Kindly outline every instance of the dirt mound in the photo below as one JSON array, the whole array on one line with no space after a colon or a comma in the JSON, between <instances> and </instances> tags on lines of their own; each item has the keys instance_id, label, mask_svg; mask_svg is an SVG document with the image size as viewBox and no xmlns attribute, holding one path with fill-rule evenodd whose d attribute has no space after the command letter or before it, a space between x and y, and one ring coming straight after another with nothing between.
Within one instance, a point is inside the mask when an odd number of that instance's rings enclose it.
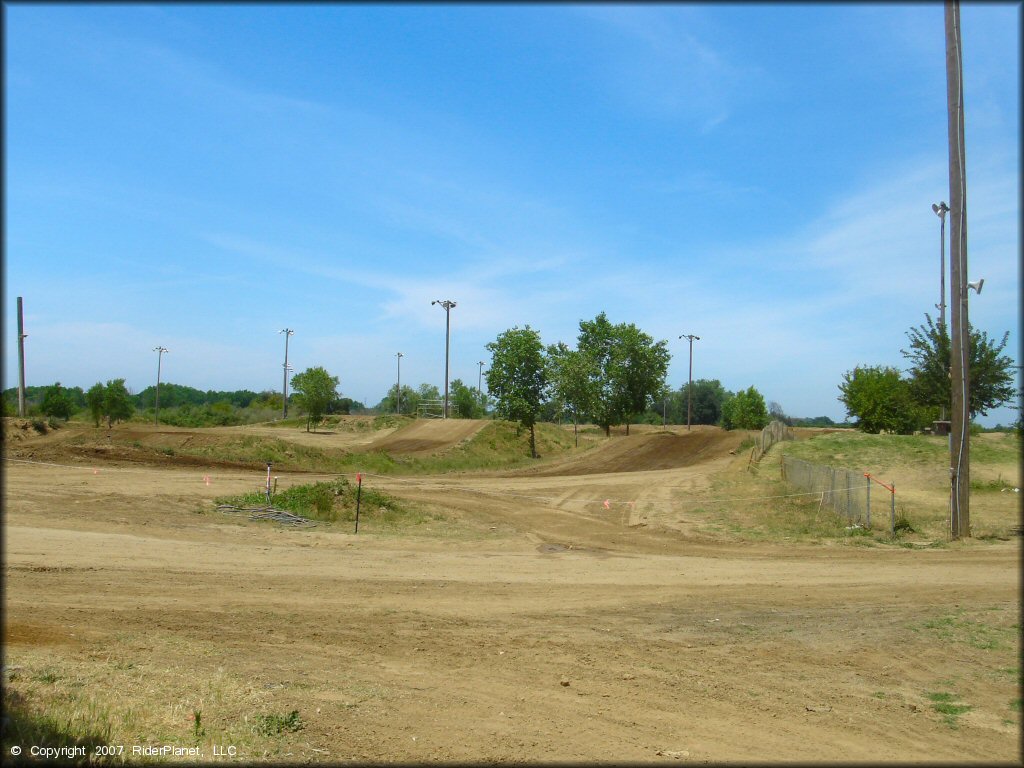
<instances>
[{"instance_id":1,"label":"dirt mound","mask_svg":"<svg viewBox=\"0 0 1024 768\"><path fill-rule=\"evenodd\" d=\"M475 436L490 421L484 420L454 419L439 420L419 419L408 426L375 440L366 447L369 451L385 451L390 454L409 454L434 452L452 447Z\"/></svg>"},{"instance_id":2,"label":"dirt mound","mask_svg":"<svg viewBox=\"0 0 1024 768\"><path fill-rule=\"evenodd\" d=\"M539 476L563 476L673 469L689 466L727 455L731 451L735 451L747 434L739 431L727 431L716 428L706 428L682 434L668 433L640 434L612 438L602 447L579 458L530 473Z\"/></svg>"}]
</instances>

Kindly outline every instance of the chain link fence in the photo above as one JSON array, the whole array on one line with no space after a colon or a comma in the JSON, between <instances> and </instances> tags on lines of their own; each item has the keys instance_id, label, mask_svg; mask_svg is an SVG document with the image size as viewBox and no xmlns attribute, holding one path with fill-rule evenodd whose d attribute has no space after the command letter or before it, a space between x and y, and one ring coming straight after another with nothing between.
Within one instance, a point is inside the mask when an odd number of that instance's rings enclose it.
<instances>
[{"instance_id":1,"label":"chain link fence","mask_svg":"<svg viewBox=\"0 0 1024 768\"><path fill-rule=\"evenodd\" d=\"M784 422L776 420L772 420L761 432L759 436L755 439L755 443L751 458L751 462L757 462L776 443L786 440L793 440L794 438L792 431Z\"/></svg>"},{"instance_id":2,"label":"chain link fence","mask_svg":"<svg viewBox=\"0 0 1024 768\"><path fill-rule=\"evenodd\" d=\"M850 524L857 524L869 530L872 526L872 483L877 485L874 502L876 518L884 519L887 513L890 533L895 536L895 484L887 485L869 474L846 469L816 464L785 455L782 458L781 468L783 480L810 493L821 494L820 506L827 504Z\"/></svg>"}]
</instances>

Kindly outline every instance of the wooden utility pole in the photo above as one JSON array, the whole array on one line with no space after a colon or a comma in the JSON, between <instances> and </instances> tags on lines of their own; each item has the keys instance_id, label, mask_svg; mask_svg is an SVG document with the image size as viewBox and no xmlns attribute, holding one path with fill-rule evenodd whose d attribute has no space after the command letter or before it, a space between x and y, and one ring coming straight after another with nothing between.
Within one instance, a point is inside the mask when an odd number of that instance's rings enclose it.
<instances>
[{"instance_id":1,"label":"wooden utility pole","mask_svg":"<svg viewBox=\"0 0 1024 768\"><path fill-rule=\"evenodd\" d=\"M18 396L18 413L19 417L24 418L26 414L25 391L25 371L24 340L27 336L24 332L23 307L23 299L19 296L17 300L18 326L19 381Z\"/></svg>"},{"instance_id":2,"label":"wooden utility pole","mask_svg":"<svg viewBox=\"0 0 1024 768\"><path fill-rule=\"evenodd\" d=\"M956 0L945 0L945 29L949 155L950 213L951 375L952 395L950 449L950 533L952 538L970 537L969 496L969 456L970 396L968 296L967 288L966 167L965 161L961 34L959 4Z\"/></svg>"}]
</instances>

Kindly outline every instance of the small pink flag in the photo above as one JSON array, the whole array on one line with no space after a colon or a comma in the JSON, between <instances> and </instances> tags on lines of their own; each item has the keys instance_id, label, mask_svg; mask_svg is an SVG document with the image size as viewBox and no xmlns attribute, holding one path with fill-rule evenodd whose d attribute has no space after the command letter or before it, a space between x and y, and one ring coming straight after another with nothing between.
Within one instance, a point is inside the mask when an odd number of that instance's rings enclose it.
<instances>
[{"instance_id":1,"label":"small pink flag","mask_svg":"<svg viewBox=\"0 0 1024 768\"><path fill-rule=\"evenodd\" d=\"M604 508L609 509L610 509L610 500L606 499L603 503Z\"/></svg>"}]
</instances>

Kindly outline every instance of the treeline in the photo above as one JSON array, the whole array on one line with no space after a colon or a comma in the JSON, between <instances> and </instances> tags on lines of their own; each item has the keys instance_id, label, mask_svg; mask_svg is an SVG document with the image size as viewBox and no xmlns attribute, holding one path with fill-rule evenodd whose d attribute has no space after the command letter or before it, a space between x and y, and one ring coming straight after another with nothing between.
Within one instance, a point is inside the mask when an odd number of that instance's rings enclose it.
<instances>
[{"instance_id":1,"label":"treeline","mask_svg":"<svg viewBox=\"0 0 1024 768\"><path fill-rule=\"evenodd\" d=\"M562 342L544 347L538 332L530 327L508 329L486 346L493 356L487 376L489 394L494 398L497 416L518 422L530 431L530 453L536 457L534 430L537 420L569 418L576 428L581 423L595 423L609 436L611 427L625 424L627 435L631 422L644 421L657 423L659 409L662 421L668 422L668 406L672 401L673 423L719 424L727 429L762 429L771 419L763 397L754 387L729 393L718 380L700 380L682 388L677 395L667 389L666 380L670 357L665 340L657 341L630 323L612 323L603 311L592 320L581 320L575 347ZM686 413L680 412L688 400Z\"/></svg>"},{"instance_id":2,"label":"treeline","mask_svg":"<svg viewBox=\"0 0 1024 768\"><path fill-rule=\"evenodd\" d=\"M417 416L422 410L427 411L427 405L443 400L443 394L437 386L423 383L415 389L407 385L401 386L401 397L398 396L398 384L392 386L385 397L373 409L381 413ZM477 389L468 387L461 379L455 379L449 383L449 417L478 419L488 417L489 397Z\"/></svg>"},{"instance_id":3,"label":"treeline","mask_svg":"<svg viewBox=\"0 0 1024 768\"><path fill-rule=\"evenodd\" d=\"M26 415L30 417L43 416L67 420L73 417L82 417L90 420L97 426L104 422L110 424L134 419L153 420L156 415L156 386L152 385L136 394L129 393L122 379L113 379L105 383L99 382L88 390L77 387L65 387L58 382L49 386L32 386L25 389ZM228 391L202 390L172 383L161 383L159 390L159 421L164 424L186 427L225 426L273 420L282 416L283 398L280 392L243 390ZM363 404L348 398L337 397L327 405L327 412L342 414L364 409ZM3 391L3 412L5 416L16 416L18 411L18 388L11 388ZM295 393L289 395L289 407L301 410L301 396Z\"/></svg>"},{"instance_id":4,"label":"treeline","mask_svg":"<svg viewBox=\"0 0 1024 768\"><path fill-rule=\"evenodd\" d=\"M941 322L937 324L926 312L925 323L908 331L909 347L900 351L911 364L906 376L894 366L861 365L845 373L839 387L839 398L860 430L873 433L886 432L907 434L930 427L936 421L949 419L952 412L951 343L947 327ZM968 411L970 419L1017 400L1019 406L1022 394L1014 383L1015 364L1011 358L1003 354L1009 335L1007 331L999 342L968 326L966 355L968 359L969 377ZM1019 414L1014 427L1019 432L1023 429Z\"/></svg>"}]
</instances>

